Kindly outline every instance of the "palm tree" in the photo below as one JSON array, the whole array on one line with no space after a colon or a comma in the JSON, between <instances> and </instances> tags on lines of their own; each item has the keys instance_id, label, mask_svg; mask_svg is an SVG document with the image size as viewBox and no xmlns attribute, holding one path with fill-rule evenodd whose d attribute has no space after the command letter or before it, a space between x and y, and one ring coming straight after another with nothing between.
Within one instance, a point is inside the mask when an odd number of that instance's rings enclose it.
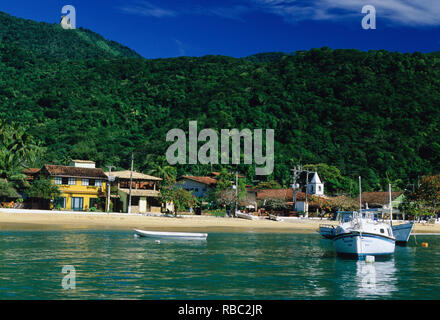
<instances>
[{"instance_id":1,"label":"palm tree","mask_svg":"<svg viewBox=\"0 0 440 320\"><path fill-rule=\"evenodd\" d=\"M165 157L161 156L158 156L155 161L153 160L152 159L151 155L148 155L146 160L144 163L148 168L147 174L153 175L159 177L163 179L169 179L167 178L176 179L177 174L177 170L174 166L169 165Z\"/></svg>"},{"instance_id":2,"label":"palm tree","mask_svg":"<svg viewBox=\"0 0 440 320\"><path fill-rule=\"evenodd\" d=\"M13 183L13 187L20 188L27 186L26 176L23 172L23 169L27 167L34 166L43 151L39 144L35 143L33 137L26 132L28 128L15 123L10 124L0 121L0 178L6 179Z\"/></svg>"},{"instance_id":3,"label":"palm tree","mask_svg":"<svg viewBox=\"0 0 440 320\"><path fill-rule=\"evenodd\" d=\"M4 179L0 179L0 200L11 198L18 198L19 196L16 191L8 181Z\"/></svg>"}]
</instances>

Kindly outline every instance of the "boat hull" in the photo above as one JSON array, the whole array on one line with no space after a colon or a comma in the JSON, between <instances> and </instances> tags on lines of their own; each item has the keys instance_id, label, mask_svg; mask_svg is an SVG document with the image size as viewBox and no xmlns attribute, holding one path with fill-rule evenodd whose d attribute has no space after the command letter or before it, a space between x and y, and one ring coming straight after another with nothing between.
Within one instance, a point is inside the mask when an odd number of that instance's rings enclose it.
<instances>
[{"instance_id":1,"label":"boat hull","mask_svg":"<svg viewBox=\"0 0 440 320\"><path fill-rule=\"evenodd\" d=\"M259 218L255 216L244 213L242 213L236 212L236 217L239 218L250 220L258 220Z\"/></svg>"},{"instance_id":2,"label":"boat hull","mask_svg":"<svg viewBox=\"0 0 440 320\"><path fill-rule=\"evenodd\" d=\"M141 237L146 237L160 239L187 239L202 240L206 240L208 236L208 234L204 233L197 233L175 232L169 232L147 231L134 229L135 234Z\"/></svg>"},{"instance_id":3,"label":"boat hull","mask_svg":"<svg viewBox=\"0 0 440 320\"><path fill-rule=\"evenodd\" d=\"M379 255L390 255L394 253L395 247L395 239L371 233L362 233L362 235L358 232L353 231L346 233L340 234L333 238L333 243L337 254L361 257L368 255L378 256Z\"/></svg>"},{"instance_id":4,"label":"boat hull","mask_svg":"<svg viewBox=\"0 0 440 320\"><path fill-rule=\"evenodd\" d=\"M413 222L397 225L392 226L393 234L395 236L396 240L396 244L405 244L408 242L413 226Z\"/></svg>"},{"instance_id":5,"label":"boat hull","mask_svg":"<svg viewBox=\"0 0 440 320\"><path fill-rule=\"evenodd\" d=\"M319 229L318 233L322 236L327 239L332 239L335 237L336 233L336 229L334 226L326 225L321 225L319 228Z\"/></svg>"}]
</instances>

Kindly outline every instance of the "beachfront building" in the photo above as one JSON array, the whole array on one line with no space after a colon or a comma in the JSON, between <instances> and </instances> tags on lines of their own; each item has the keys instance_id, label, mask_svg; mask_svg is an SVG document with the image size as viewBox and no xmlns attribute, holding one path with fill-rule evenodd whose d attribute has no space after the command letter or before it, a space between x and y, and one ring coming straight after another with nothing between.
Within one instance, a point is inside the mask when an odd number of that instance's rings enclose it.
<instances>
[{"instance_id":1,"label":"beachfront building","mask_svg":"<svg viewBox=\"0 0 440 320\"><path fill-rule=\"evenodd\" d=\"M362 192L362 208L371 208L369 209L377 208L381 212L387 215L390 209L389 202L389 192ZM404 202L405 196L403 191L397 191L391 193L391 200L393 212L393 217L401 214L399 209L399 205ZM359 205L359 196L355 200Z\"/></svg>"},{"instance_id":2,"label":"beachfront building","mask_svg":"<svg viewBox=\"0 0 440 320\"><path fill-rule=\"evenodd\" d=\"M59 188L61 195L59 199L51 201L50 207L62 210L85 211L97 209L101 210L105 209L107 177L102 169L95 167L95 162L83 160L72 160L69 166L53 165L45 164L38 174L47 177Z\"/></svg>"},{"instance_id":3,"label":"beachfront building","mask_svg":"<svg viewBox=\"0 0 440 320\"><path fill-rule=\"evenodd\" d=\"M192 191L192 194L198 198L206 198L208 192L215 189L217 183L216 179L210 176L182 176L177 180L176 187L180 187L188 191Z\"/></svg>"},{"instance_id":4,"label":"beachfront building","mask_svg":"<svg viewBox=\"0 0 440 320\"><path fill-rule=\"evenodd\" d=\"M264 189L258 190L256 198L258 202L260 207L265 207L265 203L269 200L275 199L277 200L281 200L285 202L287 206L293 209L294 199L294 194L293 189L290 188L286 189ZM305 193L297 191L296 198L295 211L300 212L304 212L305 204Z\"/></svg>"},{"instance_id":5,"label":"beachfront building","mask_svg":"<svg viewBox=\"0 0 440 320\"><path fill-rule=\"evenodd\" d=\"M317 179L311 183L314 188L306 191L318 191L312 194L299 191L296 192L296 200L294 191L292 188L284 189L262 189L257 191L257 200L260 207L265 207L265 203L269 200L274 199L284 201L287 208L284 213L299 215L299 213L305 213L307 217L308 212L321 212L324 205L325 206L330 198L320 193L323 189L323 184ZM321 183L321 190L319 187Z\"/></svg>"},{"instance_id":6,"label":"beachfront building","mask_svg":"<svg viewBox=\"0 0 440 320\"><path fill-rule=\"evenodd\" d=\"M211 172L210 176L182 176L177 179L176 187L185 189L186 190L192 192L192 194L198 198L207 198L209 192L215 190L217 182L217 178L220 176L221 172ZM239 174L237 178L241 179L245 177ZM231 181L234 185L235 185L235 181Z\"/></svg>"},{"instance_id":7,"label":"beachfront building","mask_svg":"<svg viewBox=\"0 0 440 320\"><path fill-rule=\"evenodd\" d=\"M148 213L146 212L160 213L162 206L160 199L160 194L159 183L163 179L134 171L126 170L124 171L114 171L106 173L107 177L112 177L111 188L111 193L112 211L117 212L129 212L130 178L132 182L131 195L131 206L130 213Z\"/></svg>"}]
</instances>

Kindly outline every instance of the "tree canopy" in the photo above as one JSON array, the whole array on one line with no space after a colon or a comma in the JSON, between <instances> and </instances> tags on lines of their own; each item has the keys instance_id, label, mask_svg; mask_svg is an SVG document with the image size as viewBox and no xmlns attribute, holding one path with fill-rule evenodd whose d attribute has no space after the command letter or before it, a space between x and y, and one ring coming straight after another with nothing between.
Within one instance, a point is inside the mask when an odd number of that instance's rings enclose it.
<instances>
[{"instance_id":1,"label":"tree canopy","mask_svg":"<svg viewBox=\"0 0 440 320\"><path fill-rule=\"evenodd\" d=\"M362 176L363 190L386 190L388 183L404 188L419 176L439 173L440 166L440 55L434 54L388 52L383 50L364 51L323 48L284 54L275 53L239 59L221 56L187 57L149 60L144 59L114 43L106 42L97 47L98 35L84 30L63 30L57 25L28 22L0 14L0 119L7 123L15 121L30 128L25 132L37 140L46 148L42 161L55 164L67 164L72 157L93 160L101 167L111 164L120 168L130 168L130 153L136 152L135 169L152 170L162 176L201 175L214 170L236 170L232 165L177 165L174 173L162 162L167 148L166 135L170 129L178 128L188 132L188 121L197 120L199 128L226 129L275 129L275 168L273 174L262 178L268 181L277 180L284 186L291 184L290 169L293 164L327 164L329 191L350 193L350 181ZM237 165L249 183L255 180L255 166ZM71 36L75 48L66 46ZM152 162L144 162L150 154L154 155Z\"/></svg>"},{"instance_id":2,"label":"tree canopy","mask_svg":"<svg viewBox=\"0 0 440 320\"><path fill-rule=\"evenodd\" d=\"M433 176L423 176L420 181L420 183L417 187L414 192L407 192L405 199L401 206L401 209L410 214L418 216L425 215L434 215L439 211L440 207L440 175L435 175Z\"/></svg>"}]
</instances>

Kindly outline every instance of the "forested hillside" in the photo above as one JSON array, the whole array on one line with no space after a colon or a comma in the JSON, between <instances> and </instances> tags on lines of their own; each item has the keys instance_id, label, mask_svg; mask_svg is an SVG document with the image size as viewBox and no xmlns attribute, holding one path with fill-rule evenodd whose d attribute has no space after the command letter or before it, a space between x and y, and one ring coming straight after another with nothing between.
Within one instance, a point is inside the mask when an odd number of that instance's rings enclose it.
<instances>
[{"instance_id":1,"label":"forested hillside","mask_svg":"<svg viewBox=\"0 0 440 320\"><path fill-rule=\"evenodd\" d=\"M7 121L17 121L30 127L29 132L47 148L43 162L66 163L71 157L95 160L100 167L110 164L128 169L131 151L135 151L136 166L140 171L162 162L168 145L165 139L167 131L173 128L188 130L189 120L198 120L199 128L228 129L232 128L275 129L275 171L268 181L274 178L286 185L290 182L290 168L296 164L325 163L339 168L344 176L356 180L362 174L364 190L383 190L389 181L403 188L423 174L438 173L440 168L440 56L436 54L408 54L379 51L335 50L324 48L286 54L272 53L239 59L221 56L190 57L150 60L143 59L115 44L110 51L101 47L80 42L81 49L72 56L62 44L65 36L78 36L55 25L39 24L23 24L19 41L3 29L17 28L13 20L0 29L0 119ZM219 166L178 166L179 174L205 174ZM250 182L253 178L254 168L242 165L240 169ZM109 53L114 51L130 58L109 59ZM34 28L43 28L47 36L36 38ZM96 36L90 36L91 44L96 44ZM59 42L52 43L52 34ZM76 30L87 35L92 33Z\"/></svg>"},{"instance_id":2,"label":"forested hillside","mask_svg":"<svg viewBox=\"0 0 440 320\"><path fill-rule=\"evenodd\" d=\"M138 54L132 50L113 41L107 40L98 34L86 29L65 30L58 24L41 23L29 20L14 17L0 11L0 40L2 43L13 44L30 52L36 57L41 57L48 61L58 60L79 59L86 59L119 58L123 57L134 58L141 58Z\"/></svg>"}]
</instances>

